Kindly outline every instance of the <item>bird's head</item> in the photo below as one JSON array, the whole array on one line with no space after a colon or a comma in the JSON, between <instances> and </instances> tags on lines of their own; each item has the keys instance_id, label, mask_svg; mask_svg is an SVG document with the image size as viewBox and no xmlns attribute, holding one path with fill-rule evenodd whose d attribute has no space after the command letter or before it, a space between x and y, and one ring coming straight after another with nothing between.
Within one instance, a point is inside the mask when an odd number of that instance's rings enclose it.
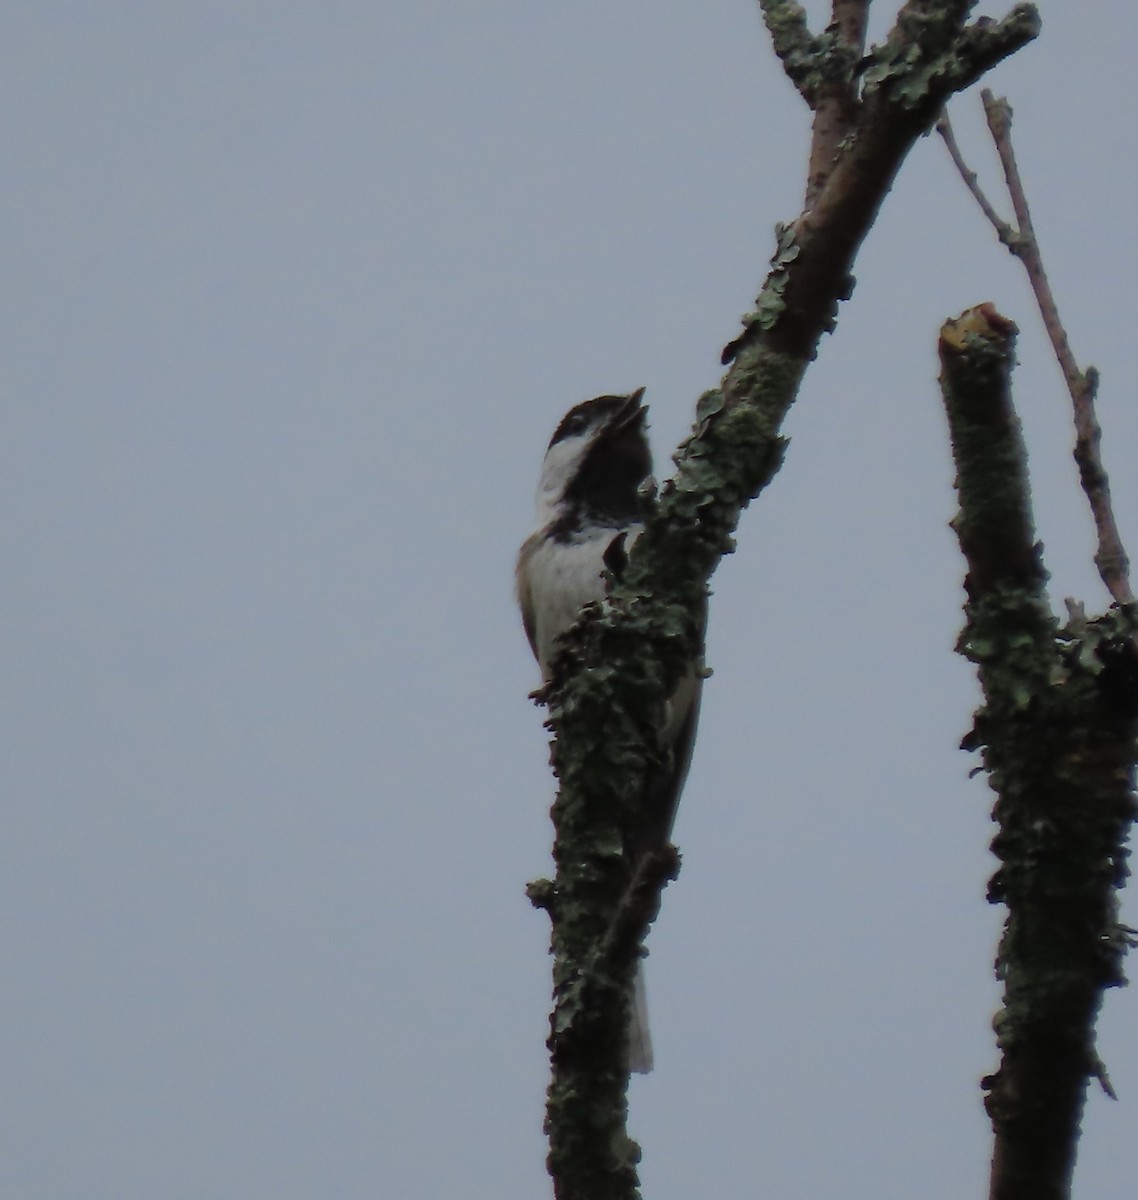
<instances>
[{"instance_id":1,"label":"bird's head","mask_svg":"<svg viewBox=\"0 0 1138 1200\"><path fill-rule=\"evenodd\" d=\"M640 518L645 504L640 485L652 472L651 453L645 430L647 407L642 404L643 387L627 395L606 395L578 404L563 417L551 440L545 456L538 493L539 525L554 521L569 532L590 524L622 527Z\"/></svg>"}]
</instances>

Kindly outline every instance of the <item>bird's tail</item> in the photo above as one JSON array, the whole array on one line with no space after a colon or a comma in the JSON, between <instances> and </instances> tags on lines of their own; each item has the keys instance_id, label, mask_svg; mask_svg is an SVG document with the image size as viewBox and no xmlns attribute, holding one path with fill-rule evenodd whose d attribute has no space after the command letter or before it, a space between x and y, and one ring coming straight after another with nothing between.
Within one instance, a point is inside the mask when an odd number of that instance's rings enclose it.
<instances>
[{"instance_id":1,"label":"bird's tail","mask_svg":"<svg viewBox=\"0 0 1138 1200\"><path fill-rule=\"evenodd\" d=\"M643 959L637 966L629 1022L628 1038L629 1044L629 1068L632 1072L646 1074L653 1069L653 1050L649 1031Z\"/></svg>"}]
</instances>

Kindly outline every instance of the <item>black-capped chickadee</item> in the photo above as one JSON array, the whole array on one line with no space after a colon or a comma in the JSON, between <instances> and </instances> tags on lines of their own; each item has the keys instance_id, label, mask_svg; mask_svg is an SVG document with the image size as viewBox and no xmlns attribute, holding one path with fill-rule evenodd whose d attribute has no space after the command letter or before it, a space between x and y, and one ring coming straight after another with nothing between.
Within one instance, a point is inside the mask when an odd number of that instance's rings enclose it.
<instances>
[{"instance_id":1,"label":"black-capped chickadee","mask_svg":"<svg viewBox=\"0 0 1138 1200\"><path fill-rule=\"evenodd\" d=\"M561 420L547 448L538 489L536 530L521 546L516 573L517 595L525 630L544 679L548 680L559 637L576 622L581 607L606 595L606 577L637 539L653 495L651 453L645 430L646 406L641 404L644 388L625 396L607 395L576 405ZM627 832L625 852L633 862L668 842L690 758L698 714L702 675L699 664L693 661L692 670L667 701L659 765L649 772L637 826ZM629 1068L638 1073L651 1071L652 1061L642 968L637 971L629 1034Z\"/></svg>"}]
</instances>

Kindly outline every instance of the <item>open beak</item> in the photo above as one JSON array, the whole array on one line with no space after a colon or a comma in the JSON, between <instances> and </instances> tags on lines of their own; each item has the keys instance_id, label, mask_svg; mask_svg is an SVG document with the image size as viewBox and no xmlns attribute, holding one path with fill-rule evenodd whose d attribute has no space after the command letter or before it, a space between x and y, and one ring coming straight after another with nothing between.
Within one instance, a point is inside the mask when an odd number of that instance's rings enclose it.
<instances>
[{"instance_id":1,"label":"open beak","mask_svg":"<svg viewBox=\"0 0 1138 1200\"><path fill-rule=\"evenodd\" d=\"M646 389L642 387L636 390L627 397L623 406L613 424L614 429L621 430L633 427L638 421L642 422L648 411L647 405L642 405L641 401Z\"/></svg>"}]
</instances>

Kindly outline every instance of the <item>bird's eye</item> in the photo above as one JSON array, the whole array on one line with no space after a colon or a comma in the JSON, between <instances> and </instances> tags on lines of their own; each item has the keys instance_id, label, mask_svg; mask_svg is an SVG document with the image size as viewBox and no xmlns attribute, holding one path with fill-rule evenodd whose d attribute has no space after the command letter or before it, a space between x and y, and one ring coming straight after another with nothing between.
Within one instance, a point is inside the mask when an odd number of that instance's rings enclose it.
<instances>
[{"instance_id":1,"label":"bird's eye","mask_svg":"<svg viewBox=\"0 0 1138 1200\"><path fill-rule=\"evenodd\" d=\"M558 427L552 440L551 445L555 444L567 438L576 437L588 431L591 426L590 415L588 411L572 411L563 418L561 423Z\"/></svg>"}]
</instances>

